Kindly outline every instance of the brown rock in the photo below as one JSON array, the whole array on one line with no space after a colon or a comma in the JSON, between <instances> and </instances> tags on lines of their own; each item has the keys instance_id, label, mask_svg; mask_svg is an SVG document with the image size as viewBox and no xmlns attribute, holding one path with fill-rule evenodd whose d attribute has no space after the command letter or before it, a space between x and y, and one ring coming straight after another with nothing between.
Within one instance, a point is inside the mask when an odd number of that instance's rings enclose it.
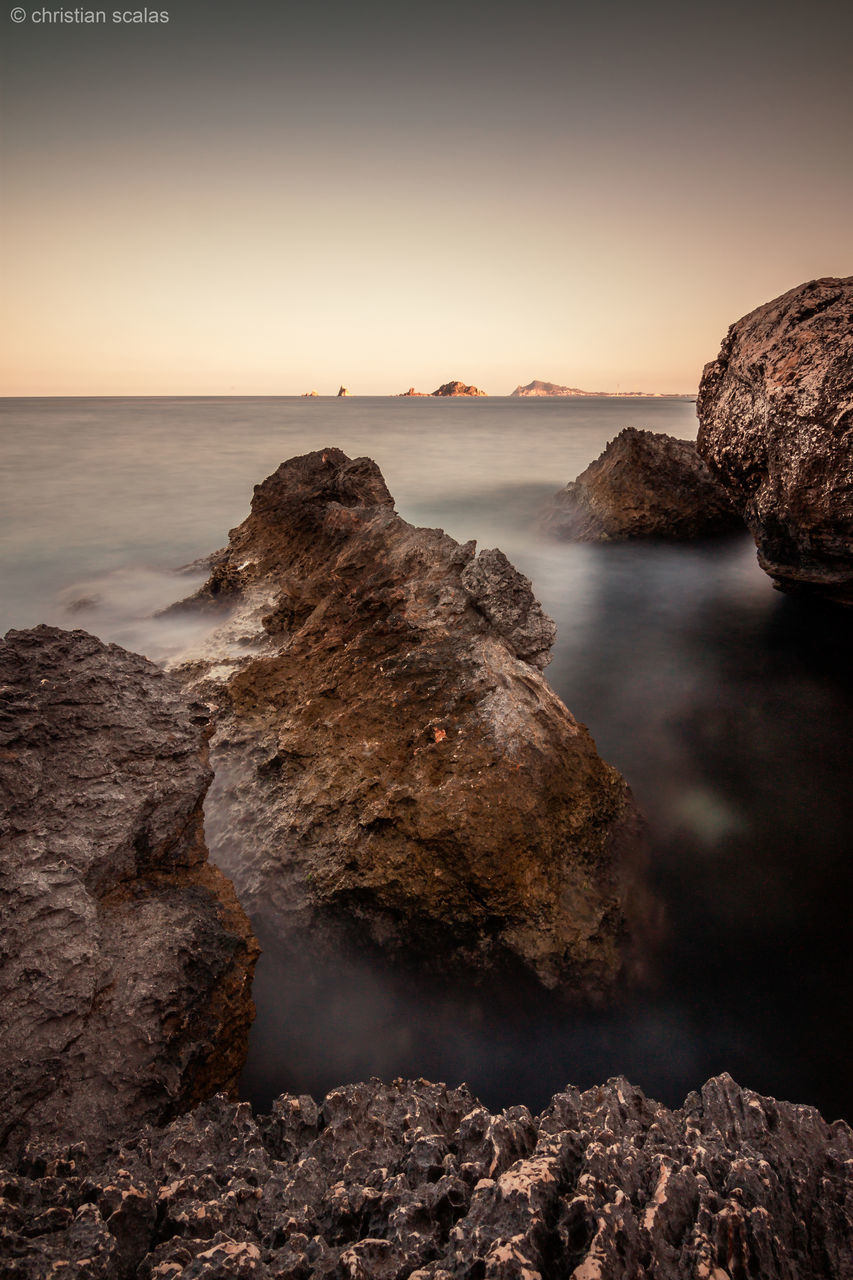
<instances>
[{"instance_id":1,"label":"brown rock","mask_svg":"<svg viewBox=\"0 0 853 1280\"><path fill-rule=\"evenodd\" d=\"M697 405L700 422L698 445L701 455L729 491L757 542L759 562L782 591L817 594L842 603L853 604L853 278L812 280L757 309L730 327L717 358L704 369Z\"/></svg>"},{"instance_id":2,"label":"brown rock","mask_svg":"<svg viewBox=\"0 0 853 1280\"><path fill-rule=\"evenodd\" d=\"M694 442L628 427L606 446L606 450L573 482L555 496L542 519L543 529L559 538L586 541L615 541L635 538L686 539L716 535L744 527L727 494L698 455Z\"/></svg>"},{"instance_id":3,"label":"brown rock","mask_svg":"<svg viewBox=\"0 0 853 1280\"><path fill-rule=\"evenodd\" d=\"M202 595L229 602L234 611L203 652L184 660L184 676L216 706L214 810L207 829L216 861L234 878L242 901L260 930L317 939L322 919L333 916L388 953L409 952L438 965L520 962L546 983L589 995L610 989L622 970L626 917L648 902L636 878L637 822L627 786L541 677L555 633L524 579L500 552L459 545L440 530L416 529L399 517L376 464L329 449L287 461L255 491L251 513L232 535Z\"/></svg>"},{"instance_id":4,"label":"brown rock","mask_svg":"<svg viewBox=\"0 0 853 1280\"><path fill-rule=\"evenodd\" d=\"M454 396L487 396L487 393L471 385L467 385L458 381L452 381L439 387L432 395L441 397Z\"/></svg>"},{"instance_id":5,"label":"brown rock","mask_svg":"<svg viewBox=\"0 0 853 1280\"><path fill-rule=\"evenodd\" d=\"M0 975L0 1036L2 1040L0 1148L14 1154L32 1137L84 1142L97 1151L148 1121L162 1122L219 1089L234 1090L243 1064L253 1009L249 991L257 946L228 880L207 861L201 806L211 776L207 760L207 709L186 701L179 684L144 659L81 632L39 627L31 631L11 631L0 646L0 857L4 963Z\"/></svg>"},{"instance_id":6,"label":"brown rock","mask_svg":"<svg viewBox=\"0 0 853 1280\"><path fill-rule=\"evenodd\" d=\"M333 1090L318 1107L310 1097L280 1096L270 1116L255 1120L248 1106L217 1098L160 1130L147 1130L98 1170L31 1157L19 1172L0 1173L0 1224L10 1280L61 1275L69 1280L192 1277L400 1280L530 1280L535 1277L677 1280L752 1276L769 1280L850 1280L853 1134L843 1121L829 1126L813 1108L785 1103L743 1089L722 1074L670 1111L620 1077L583 1092L568 1086L537 1119L522 1105L493 1116L469 1092L419 1080L349 1085Z\"/></svg>"}]
</instances>

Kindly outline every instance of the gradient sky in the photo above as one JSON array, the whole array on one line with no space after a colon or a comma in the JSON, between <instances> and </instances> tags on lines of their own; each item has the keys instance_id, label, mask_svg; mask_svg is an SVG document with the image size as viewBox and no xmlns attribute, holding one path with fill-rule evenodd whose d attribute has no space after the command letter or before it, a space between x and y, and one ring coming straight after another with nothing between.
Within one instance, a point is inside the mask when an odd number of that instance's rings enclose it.
<instances>
[{"instance_id":1,"label":"gradient sky","mask_svg":"<svg viewBox=\"0 0 853 1280\"><path fill-rule=\"evenodd\" d=\"M729 322L807 278L853 273L853 6L833 3L595 4L292 3L288 0L166 0L167 25L107 25L37 24L3 14L3 319L2 394L297 394L311 389L382 395L459 378L501 395L533 377L602 390L695 391L702 365L715 355Z\"/></svg>"}]
</instances>

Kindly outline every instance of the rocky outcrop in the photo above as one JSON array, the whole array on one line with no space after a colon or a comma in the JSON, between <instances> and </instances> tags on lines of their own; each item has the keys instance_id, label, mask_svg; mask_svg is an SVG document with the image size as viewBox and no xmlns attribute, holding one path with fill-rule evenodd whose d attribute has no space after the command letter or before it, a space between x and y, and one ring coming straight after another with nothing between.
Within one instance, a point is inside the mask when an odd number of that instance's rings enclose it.
<instances>
[{"instance_id":1,"label":"rocky outcrop","mask_svg":"<svg viewBox=\"0 0 853 1280\"><path fill-rule=\"evenodd\" d=\"M700 422L698 445L701 455L729 491L757 542L759 563L782 591L817 594L842 603L853 604L853 276L845 279L822 279L803 284L747 315L730 328L716 360L704 369L697 405Z\"/></svg>"},{"instance_id":2,"label":"rocky outcrop","mask_svg":"<svg viewBox=\"0 0 853 1280\"><path fill-rule=\"evenodd\" d=\"M248 1106L217 1097L164 1129L144 1132L104 1166L94 1169L81 1149L61 1155L32 1148L18 1170L0 1174L0 1224L9 1280L36 1280L61 1274L66 1280L204 1278L224 1280L475 1280L646 1278L650 1280L760 1276L762 1280L849 1280L853 1241L851 1237L853 1135L846 1123L826 1124L817 1111L759 1096L720 1075L671 1112L620 1078L581 1093L571 1088L556 1096L538 1120L521 1105L493 1116L464 1089L401 1080L388 1087L377 1081L335 1089L318 1107L310 1097L281 1096L269 1116L255 1120Z\"/></svg>"},{"instance_id":3,"label":"rocky outcrop","mask_svg":"<svg viewBox=\"0 0 853 1280\"><path fill-rule=\"evenodd\" d=\"M487 392L481 390L474 386L465 384L459 381L452 381L442 385L431 394L434 396L446 397L451 396L487 396Z\"/></svg>"},{"instance_id":4,"label":"rocky outcrop","mask_svg":"<svg viewBox=\"0 0 853 1280\"><path fill-rule=\"evenodd\" d=\"M694 442L628 427L606 446L605 452L576 479L554 497L541 519L545 531L559 538L587 541L612 541L636 538L685 539L716 535L744 527L727 494L698 455Z\"/></svg>"},{"instance_id":5,"label":"rocky outcrop","mask_svg":"<svg viewBox=\"0 0 853 1280\"><path fill-rule=\"evenodd\" d=\"M414 387L410 387L405 393L399 393L398 398L428 398L430 394L416 391Z\"/></svg>"},{"instance_id":6,"label":"rocky outcrop","mask_svg":"<svg viewBox=\"0 0 853 1280\"><path fill-rule=\"evenodd\" d=\"M657 398L695 399L679 393L670 393L630 391L621 392L590 391L539 380L534 380L527 384L518 386L510 393L513 398L547 397L568 398Z\"/></svg>"},{"instance_id":7,"label":"rocky outcrop","mask_svg":"<svg viewBox=\"0 0 853 1280\"><path fill-rule=\"evenodd\" d=\"M541 677L555 633L524 579L499 551L459 545L440 530L414 528L399 517L376 464L328 448L285 463L256 490L249 515L220 554L201 598L230 604L233 613L200 653L184 657L182 676L217 707L213 754L216 772L207 832L215 859L231 877L261 936L299 937L299 947L315 945L329 921L345 921L355 935L390 954L410 954L439 967L521 964L546 983L587 995L609 990L624 969L626 918L641 916L649 905L638 870L637 820L625 781L597 755L594 744Z\"/></svg>"},{"instance_id":8,"label":"rocky outcrop","mask_svg":"<svg viewBox=\"0 0 853 1280\"><path fill-rule=\"evenodd\" d=\"M337 394L339 398L342 397L349 397L351 393L347 388L341 385Z\"/></svg>"},{"instance_id":9,"label":"rocky outcrop","mask_svg":"<svg viewBox=\"0 0 853 1280\"><path fill-rule=\"evenodd\" d=\"M34 1135L63 1142L85 1141L95 1151L149 1122L161 1122L221 1089L233 1090L242 1069L253 1008L249 991L257 947L229 882L206 860L201 805L211 776L207 759L207 709L187 702L178 683L142 658L83 633L40 628L10 632L0 647L0 910L4 958L0 974L0 1149L14 1154Z\"/></svg>"}]
</instances>

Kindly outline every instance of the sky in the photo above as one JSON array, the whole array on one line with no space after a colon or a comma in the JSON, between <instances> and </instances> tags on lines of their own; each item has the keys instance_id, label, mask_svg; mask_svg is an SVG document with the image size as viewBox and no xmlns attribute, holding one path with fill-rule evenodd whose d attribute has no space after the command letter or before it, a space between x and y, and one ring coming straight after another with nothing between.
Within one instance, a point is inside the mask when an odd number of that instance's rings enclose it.
<instances>
[{"instance_id":1,"label":"sky","mask_svg":"<svg viewBox=\"0 0 853 1280\"><path fill-rule=\"evenodd\" d=\"M307 391L391 394L461 378L499 396L534 378L592 390L694 393L730 322L806 279L853 274L853 5L820 0L798 3L547 3L292 2L288 0L165 0L163 10L105 9L103 24L72 20L86 9L25 5L2 13L2 395L291 395ZM168 22L112 21L135 13L167 13Z\"/></svg>"}]
</instances>

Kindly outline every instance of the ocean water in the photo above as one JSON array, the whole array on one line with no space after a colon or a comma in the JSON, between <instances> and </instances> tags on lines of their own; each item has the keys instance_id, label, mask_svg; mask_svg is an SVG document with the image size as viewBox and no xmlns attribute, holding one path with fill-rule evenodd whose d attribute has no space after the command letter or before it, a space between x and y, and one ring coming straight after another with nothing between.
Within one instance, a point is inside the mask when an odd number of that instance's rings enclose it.
<instances>
[{"instance_id":1,"label":"ocean water","mask_svg":"<svg viewBox=\"0 0 853 1280\"><path fill-rule=\"evenodd\" d=\"M621 400L182 398L0 401L1 631L43 623L82 628L162 661L183 648L201 623L156 619L157 610L190 592L201 573L174 571L221 545L248 510L253 486L293 454L329 445L376 459L404 518L502 549L528 576L559 632L547 679L593 734L601 754L625 774L650 825L653 884L667 907L668 935L648 985L607 1010L572 1011L546 994L448 985L352 961L325 972L296 972L269 954L261 959L255 990L259 1010L242 1087L260 1105L283 1089L321 1094L332 1085L372 1075L420 1075L469 1085L493 1108L523 1101L536 1110L567 1082L584 1087L621 1073L670 1105L722 1069L750 1088L851 1118L849 1070L853 1045L850 917L853 817L851 742L853 613L784 598L770 587L747 535L689 546L585 546L547 542L532 530L542 500L581 471L628 424L695 438L695 406L686 400Z\"/></svg>"}]
</instances>

